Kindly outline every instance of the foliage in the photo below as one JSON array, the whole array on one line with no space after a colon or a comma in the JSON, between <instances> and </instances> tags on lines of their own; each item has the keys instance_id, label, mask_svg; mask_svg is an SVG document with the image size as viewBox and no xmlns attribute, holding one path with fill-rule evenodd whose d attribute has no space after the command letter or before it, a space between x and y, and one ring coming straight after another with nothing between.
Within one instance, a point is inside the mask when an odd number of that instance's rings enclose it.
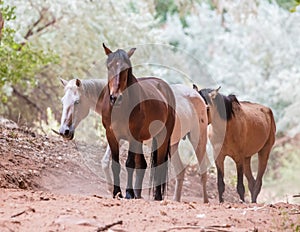
<instances>
[{"instance_id":1,"label":"foliage","mask_svg":"<svg viewBox=\"0 0 300 232\"><path fill-rule=\"evenodd\" d=\"M12 86L19 84L26 87L36 84L35 74L39 71L44 67L54 61L55 57L51 55L40 49L36 49L32 48L30 43L22 43L16 42L15 38L15 30L9 27L3 27L0 50L0 96L3 103L6 103L13 90ZM4 21L16 20L15 11L15 7L5 6L1 2L0 9L3 15Z\"/></svg>"},{"instance_id":2,"label":"foliage","mask_svg":"<svg viewBox=\"0 0 300 232\"><path fill-rule=\"evenodd\" d=\"M189 1L173 0L163 1L157 0L152 3L145 1L135 2L131 0L117 1L61 1L57 0L51 1L36 0L36 1L15 0L8 2L15 7L16 19L10 22L9 26L15 30L15 38L19 45L28 40L28 49L34 48L41 52L51 50L60 55L60 62L55 65L49 65L46 70L39 71L34 80L23 74L26 83L34 82L38 85L33 89L18 88L19 92L24 93L25 97L37 105L29 108L35 108L47 121L46 110L48 106L52 109L56 119L60 119L59 99L62 95L62 90L56 76L62 76L67 79L72 77L87 78L106 78L106 72L104 63L105 57L101 45L103 41L113 50L119 47L128 49L132 46L139 46L133 58L134 71L137 76L154 75L161 77L172 83L185 83L189 85L193 82L212 87L221 84L224 93L234 92L242 99L257 101L272 107L275 113L279 131L285 134L288 130L292 135L300 131L297 121L300 115L299 108L299 93L295 88L300 81L299 60L299 12L292 13L280 7L273 1L264 0L258 2L254 0L241 1L237 5L235 1L193 0ZM21 107L25 103L18 104L18 97L14 94L10 108L16 106ZM286 3L295 4L289 0L279 2L282 6ZM13 109L11 115L18 115Z\"/></svg>"},{"instance_id":3,"label":"foliage","mask_svg":"<svg viewBox=\"0 0 300 232\"><path fill-rule=\"evenodd\" d=\"M155 3L155 8L156 12L155 17L160 19L161 22L165 22L167 19L168 14L174 15L172 14L178 13L178 8L175 3L174 0L165 0L167 1L161 0L156 0Z\"/></svg>"},{"instance_id":4,"label":"foliage","mask_svg":"<svg viewBox=\"0 0 300 232\"><path fill-rule=\"evenodd\" d=\"M284 195L288 192L293 195L300 193L300 189L298 185L294 184L298 182L298 177L300 174L299 168L300 162L300 155L299 150L300 142L299 144L299 137L296 141L291 144L288 143L281 146L275 148L272 154L268 169L264 179L265 180L264 189L265 192L269 193L268 199L281 200L286 198L290 201L299 203L299 199L294 198Z\"/></svg>"},{"instance_id":5,"label":"foliage","mask_svg":"<svg viewBox=\"0 0 300 232\"><path fill-rule=\"evenodd\" d=\"M76 77L81 78L105 78L107 74L104 63L106 57L103 51L102 44L104 42L113 50L119 47L127 49L138 44L150 43L154 43L159 36L156 27L155 29L156 21L152 15L153 6L145 1L135 2L128 0L120 2L118 1L58 1L45 1L39 0L33 1L15 0L10 2L16 7L16 13L18 17L11 25L16 31L16 37L21 42L31 31L30 41L33 46L45 50L51 50L60 55L60 63L48 66L46 70L42 70L36 77L38 84L34 89L25 91L27 99L37 104L35 106L31 105L30 108L37 113L30 116L26 115L27 121L39 120L41 119L47 122L46 113L47 106L52 109L56 119L59 120L61 111L60 103L60 99L63 89L57 79L58 76L68 79ZM144 49L139 49L133 58L134 65L139 57L146 57ZM19 115L17 113L9 114L10 117L14 115ZM18 102L18 97L13 102Z\"/></svg>"},{"instance_id":6,"label":"foliage","mask_svg":"<svg viewBox=\"0 0 300 232\"><path fill-rule=\"evenodd\" d=\"M298 0L276 0L276 1L278 4L279 5L284 8L288 10L295 11L295 9L300 3L300 1Z\"/></svg>"},{"instance_id":7,"label":"foliage","mask_svg":"<svg viewBox=\"0 0 300 232\"><path fill-rule=\"evenodd\" d=\"M235 5L227 6L225 14L219 14L206 4L196 5L197 13L186 17L189 28L180 27L178 15L170 16L167 21L163 35L168 39L170 44L176 43L182 49L198 59L204 69L207 69L212 81L203 84L207 86L212 85L221 85L224 93L236 93L240 99L252 100L270 106L274 111L278 125L278 131L284 132L293 130L293 134L300 132L300 128L294 129L298 124L295 119L300 117L299 104L300 98L299 91L295 91L300 82L300 65L298 57L300 52L299 32L300 12L291 13L281 8L277 4L260 1L259 5L254 4L250 6L251 1ZM191 77L196 77L198 73L192 73Z\"/></svg>"},{"instance_id":8,"label":"foliage","mask_svg":"<svg viewBox=\"0 0 300 232\"><path fill-rule=\"evenodd\" d=\"M7 102L0 107L0 113L16 121L22 120L40 126L48 133L51 128L58 129L61 112L60 98L63 94L63 88L56 77L61 76L66 79L77 78L106 78L107 73L104 63L106 57L101 46L103 42L113 50L120 48L128 49L134 46L138 48L131 60L136 77L150 75L161 77L171 83L199 84L204 87L216 87L221 85L223 94L236 93L239 99L255 101L270 106L273 110L276 118L279 135L294 135L300 132L300 92L298 88L300 81L300 8L298 0L246 0L242 1L228 0L168 0L142 1L125 0L121 1L55 0L50 1L6 0L7 5L1 4L1 10L6 21L0 48L0 91L2 100ZM273 179L278 179L279 187L285 186L285 182L292 180L296 182L295 175L299 161L296 148L290 149L284 146L280 152L275 150L269 164L271 172L266 175L267 188L275 189ZM76 132L76 138L92 142L98 140L105 141L104 131L99 116L92 112L90 117L80 124ZM180 150L187 154L186 161L192 161L189 144L182 142ZM279 189L279 194L283 193L284 189ZM59 54L59 58L52 54Z\"/></svg>"}]
</instances>

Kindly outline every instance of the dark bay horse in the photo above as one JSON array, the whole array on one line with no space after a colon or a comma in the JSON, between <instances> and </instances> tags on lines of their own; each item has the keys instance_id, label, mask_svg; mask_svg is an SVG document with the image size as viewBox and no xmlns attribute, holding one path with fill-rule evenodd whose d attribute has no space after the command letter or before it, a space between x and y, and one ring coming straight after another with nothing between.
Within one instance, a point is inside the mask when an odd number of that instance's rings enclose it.
<instances>
[{"instance_id":1,"label":"dark bay horse","mask_svg":"<svg viewBox=\"0 0 300 232\"><path fill-rule=\"evenodd\" d=\"M258 195L261 189L262 183L262 178L266 168L270 152L275 140L276 127L272 111L271 109L259 104L243 101L238 101L235 95L225 96L219 93L219 89L215 90L209 89L202 89L199 92L208 104L211 124L209 132L209 138L213 147L218 176L217 182L219 195L219 201L223 203L223 193L225 189L224 178L224 160L226 156L230 156L235 161L237 170L237 191L242 201L244 201L244 196L245 190L243 182L243 175L244 173L248 181L248 185L251 195L251 199L252 203L256 203ZM258 172L255 180L251 170L251 157L258 152ZM197 87L193 87L198 91Z\"/></svg>"},{"instance_id":2,"label":"dark bay horse","mask_svg":"<svg viewBox=\"0 0 300 232\"><path fill-rule=\"evenodd\" d=\"M185 154L178 151L178 146L181 139L187 137L190 141L194 149L200 167L201 181L203 188L203 199L206 204L208 201L208 197L206 187L207 175L206 171L207 159L207 155L205 151L207 139L207 127L208 121L206 111L206 106L204 101L196 91L182 84L170 85L175 96L176 106L176 116L174 128L171 138L171 161L173 165L176 176L176 181L173 199L180 202L182 188L186 166L181 161ZM100 96L108 81L99 79L82 80L78 79L73 79L68 81L61 79L64 89L64 95L62 99L63 111L62 109L60 132L63 137L67 139L73 139L75 130L77 126L88 114L91 109L100 115L102 114L102 99ZM108 145L106 151L102 159L102 166L108 186L108 190L112 192L111 184L112 182L109 170L110 166L111 152Z\"/></svg>"},{"instance_id":3,"label":"dark bay horse","mask_svg":"<svg viewBox=\"0 0 300 232\"><path fill-rule=\"evenodd\" d=\"M147 165L143 152L142 147L143 142L152 138L152 163L153 179L155 188L154 197L155 200L162 200L167 179L167 161L170 150L170 139L175 123L175 98L173 92L167 83L160 79L152 77L138 79L133 75L130 58L133 54L136 48L132 48L128 53L121 49L113 52L103 44L104 50L108 57L106 63L108 71L108 84L103 96L102 113L102 122L106 130L106 135L112 154L112 167L114 186L113 195L121 194L120 184L119 143L121 139L127 140L129 144L128 158L126 163L127 177L126 198L141 198L142 183ZM136 179L134 189L133 186L133 171L136 170Z\"/></svg>"}]
</instances>

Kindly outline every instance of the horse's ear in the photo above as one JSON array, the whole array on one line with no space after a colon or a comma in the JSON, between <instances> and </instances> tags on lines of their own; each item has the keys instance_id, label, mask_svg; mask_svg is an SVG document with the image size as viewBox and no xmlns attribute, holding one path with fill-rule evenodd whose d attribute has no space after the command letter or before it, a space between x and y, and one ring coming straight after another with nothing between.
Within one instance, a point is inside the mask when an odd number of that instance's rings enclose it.
<instances>
[{"instance_id":1,"label":"horse's ear","mask_svg":"<svg viewBox=\"0 0 300 232\"><path fill-rule=\"evenodd\" d=\"M102 44L105 51L105 54L108 55L113 52L107 47L106 47L104 43Z\"/></svg>"},{"instance_id":2,"label":"horse's ear","mask_svg":"<svg viewBox=\"0 0 300 232\"><path fill-rule=\"evenodd\" d=\"M68 82L68 81L61 78L59 78L63 86L66 86Z\"/></svg>"},{"instance_id":3,"label":"horse's ear","mask_svg":"<svg viewBox=\"0 0 300 232\"><path fill-rule=\"evenodd\" d=\"M127 53L129 58L133 55L136 49L137 48L131 48Z\"/></svg>"},{"instance_id":4,"label":"horse's ear","mask_svg":"<svg viewBox=\"0 0 300 232\"><path fill-rule=\"evenodd\" d=\"M79 87L81 86L81 83L80 79L76 79L76 86Z\"/></svg>"},{"instance_id":5,"label":"horse's ear","mask_svg":"<svg viewBox=\"0 0 300 232\"><path fill-rule=\"evenodd\" d=\"M197 91L198 92L199 92L198 88L196 84L193 84L193 89Z\"/></svg>"},{"instance_id":6,"label":"horse's ear","mask_svg":"<svg viewBox=\"0 0 300 232\"><path fill-rule=\"evenodd\" d=\"M212 99L215 99L217 97L218 93L219 89L220 91L221 86L218 87L218 88L214 90L209 94Z\"/></svg>"}]
</instances>

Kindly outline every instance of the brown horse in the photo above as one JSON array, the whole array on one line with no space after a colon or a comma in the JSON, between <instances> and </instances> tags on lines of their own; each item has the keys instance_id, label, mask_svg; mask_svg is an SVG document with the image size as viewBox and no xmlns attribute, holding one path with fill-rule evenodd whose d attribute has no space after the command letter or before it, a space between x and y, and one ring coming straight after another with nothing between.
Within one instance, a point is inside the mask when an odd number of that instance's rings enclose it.
<instances>
[{"instance_id":1,"label":"brown horse","mask_svg":"<svg viewBox=\"0 0 300 232\"><path fill-rule=\"evenodd\" d=\"M103 44L105 52L108 57L106 63L108 71L108 84L103 96L102 115L102 121L106 131L106 135L112 154L112 168L114 183L113 195L121 194L120 184L119 143L121 139L127 140L129 144L128 158L126 163L127 175L126 198L141 198L142 183L147 165L142 148L143 141L153 139L152 145L153 149L152 155L153 175L154 184L155 188L154 199L159 200L163 199L167 174L167 161L170 150L170 137L173 131L175 120L175 98L171 89L167 83L160 79L152 77L137 79L132 73L131 63L129 58L133 55L135 48L127 52L121 49L113 52ZM134 189L132 181L134 168L136 171L136 179Z\"/></svg>"},{"instance_id":2,"label":"brown horse","mask_svg":"<svg viewBox=\"0 0 300 232\"><path fill-rule=\"evenodd\" d=\"M203 189L203 199L206 204L208 201L208 197L206 189L207 174L206 171L208 162L206 154L207 132L207 126L208 122L205 103L202 97L194 90L182 84L170 85L174 94L176 103L176 116L174 128L171 138L171 162L174 166L174 170L176 175L176 181L173 200L180 201L186 166L182 163L182 159L187 155L185 153L179 152L178 147L181 140L187 137L191 143L193 147L200 166L201 178ZM63 106L61 118L60 135L69 140L73 139L76 127L88 114L91 109L101 115L102 113L102 104L103 98L100 97L101 92L106 88L107 80L95 79L86 80L74 79L68 81L61 79L64 89L64 95L62 99L62 106ZM102 166L108 186L108 190L112 193L112 182L109 167L110 169L111 151L108 145L101 162Z\"/></svg>"},{"instance_id":3,"label":"brown horse","mask_svg":"<svg viewBox=\"0 0 300 232\"><path fill-rule=\"evenodd\" d=\"M262 183L262 178L266 168L270 152L275 140L276 127L273 115L271 109L262 105L238 100L235 95L225 96L217 92L219 89L215 90L209 89L203 89L198 92L205 100L209 107L209 111L211 121L211 125L209 133L209 138L213 147L218 176L217 182L220 202L224 201L222 196L225 189L224 179L224 160L226 156L230 156L235 161L237 170L237 191L242 201L244 201L244 196L245 190L243 182L243 175L244 173L248 181L248 185L251 195L252 202L256 203L257 197L261 189ZM258 172L255 180L251 170L251 157L258 152ZM195 87L197 91L199 90Z\"/></svg>"}]
</instances>

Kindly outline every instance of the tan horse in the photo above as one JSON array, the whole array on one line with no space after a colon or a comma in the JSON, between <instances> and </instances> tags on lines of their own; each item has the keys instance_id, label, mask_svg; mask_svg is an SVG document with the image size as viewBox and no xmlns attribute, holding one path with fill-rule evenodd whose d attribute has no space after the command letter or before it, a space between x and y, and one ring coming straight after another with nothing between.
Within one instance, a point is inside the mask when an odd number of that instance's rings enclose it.
<instances>
[{"instance_id":1,"label":"tan horse","mask_svg":"<svg viewBox=\"0 0 300 232\"><path fill-rule=\"evenodd\" d=\"M209 106L209 111L211 122L211 126L209 132L209 138L213 147L218 176L217 185L218 183L219 201L223 203L223 193L225 189L224 178L224 160L226 156L230 156L235 161L237 170L237 191L242 201L244 201L244 196L245 190L243 182L243 174L247 177L252 202L256 203L258 195L261 189L262 183L262 178L266 168L270 152L275 140L276 127L273 115L271 109L259 104L242 101L238 101L235 95L225 96L217 92L219 89L215 90L209 89L203 89L198 92L205 100ZM251 157L258 152L258 172L255 180L251 170Z\"/></svg>"}]
</instances>

